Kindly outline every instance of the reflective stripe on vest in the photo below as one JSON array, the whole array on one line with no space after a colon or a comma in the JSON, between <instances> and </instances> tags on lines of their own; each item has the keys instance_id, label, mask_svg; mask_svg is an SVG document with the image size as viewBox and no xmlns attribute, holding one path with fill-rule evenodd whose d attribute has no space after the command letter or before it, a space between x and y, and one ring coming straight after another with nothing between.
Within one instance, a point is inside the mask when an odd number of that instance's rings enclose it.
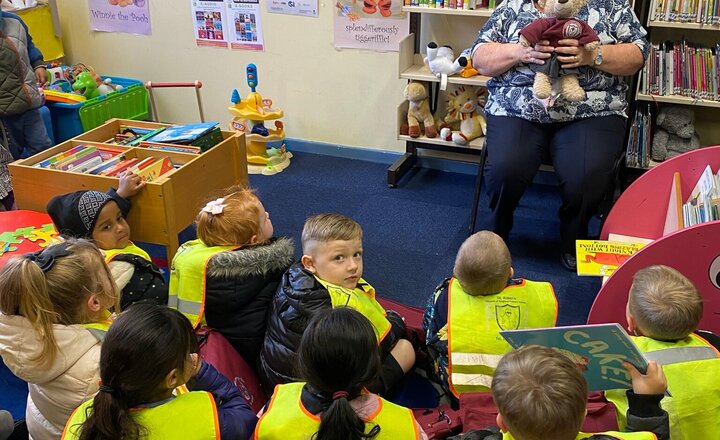
<instances>
[{"instance_id":1,"label":"reflective stripe on vest","mask_svg":"<svg viewBox=\"0 0 720 440\"><path fill-rule=\"evenodd\" d=\"M682 341L672 342L659 341L645 337L631 337L635 343L648 359L657 361L662 367L666 377L671 397L665 396L661 403L663 409L668 412L670 423L670 435L673 440L716 438L720 430L720 354L713 346L698 335L692 334ZM618 423L621 428L627 425L626 416L628 402L624 390L609 390L605 393L608 400L614 403L617 409Z\"/></svg>"},{"instance_id":2,"label":"reflective stripe on vest","mask_svg":"<svg viewBox=\"0 0 720 440\"><path fill-rule=\"evenodd\" d=\"M201 240L197 239L185 243L179 248L172 261L170 274L168 306L181 312L189 319L194 328L204 322L205 289L207 264L214 255L221 252L236 249L240 246L219 246L207 247Z\"/></svg>"},{"instance_id":3,"label":"reflective stripe on vest","mask_svg":"<svg viewBox=\"0 0 720 440\"><path fill-rule=\"evenodd\" d=\"M300 382L281 385L276 386L267 410L259 420L253 438L257 440L285 440L291 438L302 439L310 439L318 431L320 424L320 417L312 414L304 407L301 401L301 395L304 384ZM376 425L380 426L380 432L373 440L414 440L419 438L418 427L412 412L408 409L392 403L376 396L379 400L378 410L366 420L366 433Z\"/></svg>"},{"instance_id":4,"label":"reflective stripe on vest","mask_svg":"<svg viewBox=\"0 0 720 440\"><path fill-rule=\"evenodd\" d=\"M101 342L103 341L110 326L112 322L112 316L110 312L106 310L101 317L101 321L96 322L92 323L80 324L85 328L99 341Z\"/></svg>"},{"instance_id":5,"label":"reflective stripe on vest","mask_svg":"<svg viewBox=\"0 0 720 440\"><path fill-rule=\"evenodd\" d=\"M386 317L387 314L384 308L379 304L375 298L375 292L373 287L361 278L358 283L356 289L349 289L327 282L316 277L317 281L327 289L330 296L333 308L342 307L350 307L362 313L372 324L379 342L382 341L389 332L391 328L391 324Z\"/></svg>"},{"instance_id":6,"label":"reflective stripe on vest","mask_svg":"<svg viewBox=\"0 0 720 440\"><path fill-rule=\"evenodd\" d=\"M117 255L124 254L131 254L136 255L148 261L151 261L151 258L147 252L142 249L131 242L124 248L120 249L116 249L102 250L105 255L105 262L108 263L114 259Z\"/></svg>"},{"instance_id":7,"label":"reflective stripe on vest","mask_svg":"<svg viewBox=\"0 0 720 440\"><path fill-rule=\"evenodd\" d=\"M581 432L576 436L576 440L583 440L593 436L594 435L602 435L611 437L620 440L657 440L657 436L650 432L628 432L606 431L608 432L594 433L585 433ZM508 431L503 434L503 440L516 440Z\"/></svg>"},{"instance_id":8,"label":"reflective stripe on vest","mask_svg":"<svg viewBox=\"0 0 720 440\"><path fill-rule=\"evenodd\" d=\"M195 391L184 394L156 407L131 409L131 414L135 419L149 434L142 439L153 440L170 439L201 440L220 439L220 430L215 402L211 393L203 391ZM87 409L92 407L93 399L85 402L74 411L66 425L61 439L78 439L81 426L86 420Z\"/></svg>"},{"instance_id":9,"label":"reflective stripe on vest","mask_svg":"<svg viewBox=\"0 0 720 440\"><path fill-rule=\"evenodd\" d=\"M521 284L508 286L501 292L493 295L475 296L466 293L456 279L452 278L448 284L448 368L450 389L457 398L461 393L486 391L490 389L493 373L503 354L511 350L511 347L500 334L500 330L509 330L523 328L537 328L554 326L557 318L557 301L551 284L543 282L535 282L523 280Z\"/></svg>"}]
</instances>

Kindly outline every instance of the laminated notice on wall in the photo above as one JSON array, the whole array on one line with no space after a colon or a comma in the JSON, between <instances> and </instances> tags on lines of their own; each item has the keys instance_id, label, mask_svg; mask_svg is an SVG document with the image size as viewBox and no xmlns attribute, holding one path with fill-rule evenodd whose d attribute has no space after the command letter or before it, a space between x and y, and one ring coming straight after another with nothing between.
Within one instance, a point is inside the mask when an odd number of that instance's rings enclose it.
<instances>
[{"instance_id":1,"label":"laminated notice on wall","mask_svg":"<svg viewBox=\"0 0 720 440\"><path fill-rule=\"evenodd\" d=\"M89 11L90 15L90 28L95 31L116 32L123 32L144 35L151 35L151 26L149 12L148 0L88 0Z\"/></svg>"},{"instance_id":2,"label":"laminated notice on wall","mask_svg":"<svg viewBox=\"0 0 720 440\"><path fill-rule=\"evenodd\" d=\"M402 10L403 1L397 0L370 0L364 1L342 0L334 0L334 45L338 48L349 48L366 49L380 51L398 51L399 42L409 34L409 14Z\"/></svg>"},{"instance_id":3,"label":"laminated notice on wall","mask_svg":"<svg viewBox=\"0 0 720 440\"><path fill-rule=\"evenodd\" d=\"M228 44L227 27L225 20L226 16L226 12L224 0L191 0L194 25L194 30L196 42L198 46L220 47L227 48Z\"/></svg>"},{"instance_id":4,"label":"laminated notice on wall","mask_svg":"<svg viewBox=\"0 0 720 440\"><path fill-rule=\"evenodd\" d=\"M273 13L314 17L318 17L318 0L267 0L267 11Z\"/></svg>"},{"instance_id":5,"label":"laminated notice on wall","mask_svg":"<svg viewBox=\"0 0 720 440\"><path fill-rule=\"evenodd\" d=\"M261 51L264 50L262 28L260 14L259 0L226 0L226 4L229 27L229 34L230 45L232 49Z\"/></svg>"}]
</instances>

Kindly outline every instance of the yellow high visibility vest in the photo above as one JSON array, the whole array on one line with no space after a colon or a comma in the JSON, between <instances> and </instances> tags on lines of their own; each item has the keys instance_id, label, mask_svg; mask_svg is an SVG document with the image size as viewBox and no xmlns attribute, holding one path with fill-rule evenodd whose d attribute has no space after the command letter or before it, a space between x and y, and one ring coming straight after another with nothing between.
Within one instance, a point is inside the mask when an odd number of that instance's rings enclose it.
<instances>
[{"instance_id":1,"label":"yellow high visibility vest","mask_svg":"<svg viewBox=\"0 0 720 440\"><path fill-rule=\"evenodd\" d=\"M258 440L277 440L296 439L310 440L320 427L320 417L312 414L304 407L301 401L301 393L305 383L299 382L281 385L277 385L266 411L260 419L256 427L253 439ZM380 401L377 411L366 420L366 434L376 425L380 426L381 430L374 440L402 440L419 439L419 431L414 416L410 410L378 397Z\"/></svg>"},{"instance_id":2,"label":"yellow high visibility vest","mask_svg":"<svg viewBox=\"0 0 720 440\"><path fill-rule=\"evenodd\" d=\"M626 432L606 431L608 432L596 433L585 433L581 432L576 436L576 440L581 440L586 439L594 435L604 435L612 437L619 440L657 440L657 436L650 432ZM503 433L503 440L515 440L511 434L506 432L507 433Z\"/></svg>"},{"instance_id":3,"label":"yellow high visibility vest","mask_svg":"<svg viewBox=\"0 0 720 440\"><path fill-rule=\"evenodd\" d=\"M102 250L105 255L105 262L108 263L114 259L117 255L124 254L131 254L139 256L150 262L151 258L147 252L142 249L131 242L124 248L120 249L116 249Z\"/></svg>"},{"instance_id":4,"label":"yellow high visibility vest","mask_svg":"<svg viewBox=\"0 0 720 440\"><path fill-rule=\"evenodd\" d=\"M718 438L720 434L720 353L708 342L698 335L692 334L682 341L674 342L660 341L645 337L632 337L634 342L649 360L654 360L661 365L665 374L671 396L664 396L661 406L668 413L670 422L670 432L672 440L703 439ZM619 425L623 429L627 422L626 415L628 405L625 390L610 390L605 392L606 398L616 405Z\"/></svg>"},{"instance_id":5,"label":"yellow high visibility vest","mask_svg":"<svg viewBox=\"0 0 720 440\"><path fill-rule=\"evenodd\" d=\"M97 339L102 342L109 328L112 323L113 318L110 312L106 310L102 315L102 319L97 322L81 324L84 327Z\"/></svg>"},{"instance_id":6,"label":"yellow high visibility vest","mask_svg":"<svg viewBox=\"0 0 720 440\"><path fill-rule=\"evenodd\" d=\"M179 248L172 261L170 274L168 306L181 312L189 319L194 328L204 322L204 312L206 288L206 273L207 265L212 257L219 252L236 249L240 246L206 246L201 240L197 239L185 243Z\"/></svg>"},{"instance_id":7,"label":"yellow high visibility vest","mask_svg":"<svg viewBox=\"0 0 720 440\"><path fill-rule=\"evenodd\" d=\"M391 329L391 325L387 318L387 314L384 308L379 304L375 298L375 292L372 286L361 278L358 283L356 289L349 289L327 282L316 277L319 283L323 285L328 291L331 299L332 308L343 307L349 307L358 311L362 314L371 322L379 342L382 341Z\"/></svg>"},{"instance_id":8,"label":"yellow high visibility vest","mask_svg":"<svg viewBox=\"0 0 720 440\"><path fill-rule=\"evenodd\" d=\"M131 409L133 418L149 433L141 438L149 440L176 439L193 440L220 439L220 430L216 405L211 393L203 391L195 391L180 395L161 405L151 408L141 408ZM78 439L81 426L85 422L88 409L92 409L93 398L82 404L73 412L64 429L62 439Z\"/></svg>"},{"instance_id":9,"label":"yellow high visibility vest","mask_svg":"<svg viewBox=\"0 0 720 440\"><path fill-rule=\"evenodd\" d=\"M499 293L485 296L467 294L456 279L451 278L448 289L448 373L450 390L458 399L461 393L489 391L492 380L492 376L501 357L513 348L500 334L501 330L550 327L555 326L558 312L557 301L551 284L546 282L537 282L522 280L521 284L509 286Z\"/></svg>"}]
</instances>

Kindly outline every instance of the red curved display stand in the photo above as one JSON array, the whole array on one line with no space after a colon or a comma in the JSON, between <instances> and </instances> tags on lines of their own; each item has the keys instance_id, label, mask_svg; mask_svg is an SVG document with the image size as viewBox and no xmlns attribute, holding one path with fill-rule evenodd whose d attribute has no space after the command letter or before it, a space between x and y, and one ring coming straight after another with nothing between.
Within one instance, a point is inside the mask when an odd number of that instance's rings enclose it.
<instances>
[{"instance_id":1,"label":"red curved display stand","mask_svg":"<svg viewBox=\"0 0 720 440\"><path fill-rule=\"evenodd\" d=\"M13 211L6 211L0 212L0 234L5 233L12 233L18 229L31 227L40 228L44 225L53 223L48 214L34 211L24 210L17 210ZM32 241L23 237L21 243L8 243L0 238L0 246L8 245L8 247L17 249L12 251L0 252L0 268L4 265L7 260L16 255L21 255L27 252L33 252L41 249L40 244L44 242L41 240Z\"/></svg>"},{"instance_id":2,"label":"red curved display stand","mask_svg":"<svg viewBox=\"0 0 720 440\"><path fill-rule=\"evenodd\" d=\"M646 238L655 239L620 266L601 288L590 311L588 324L616 322L626 327L625 308L633 275L640 269L653 265L661 264L673 267L685 275L696 285L704 300L704 312L699 329L708 330L720 335L720 221L705 223L682 229L663 237L663 232L674 173L680 172L682 202L687 200L704 169L709 165L716 173L720 166L720 146L713 146L689 152L664 162L650 170L634 182L620 197L609 214L601 233L601 239L607 239L610 233Z\"/></svg>"},{"instance_id":3,"label":"red curved display stand","mask_svg":"<svg viewBox=\"0 0 720 440\"><path fill-rule=\"evenodd\" d=\"M716 173L720 166L720 146L713 146L692 151L668 160L656 166L637 179L632 185L625 190L614 205L605 222L601 234L601 239L607 240L609 233L619 234L652 239L656 239L662 236L674 172L680 172L682 191L682 200L686 201L705 167L709 164Z\"/></svg>"}]
</instances>

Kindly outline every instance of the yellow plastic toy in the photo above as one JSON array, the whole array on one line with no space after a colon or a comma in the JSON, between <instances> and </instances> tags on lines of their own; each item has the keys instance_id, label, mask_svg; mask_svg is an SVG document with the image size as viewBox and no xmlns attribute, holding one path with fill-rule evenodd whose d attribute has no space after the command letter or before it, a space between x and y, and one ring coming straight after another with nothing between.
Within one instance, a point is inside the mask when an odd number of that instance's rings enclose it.
<instances>
[{"instance_id":1,"label":"yellow plastic toy","mask_svg":"<svg viewBox=\"0 0 720 440\"><path fill-rule=\"evenodd\" d=\"M44 89L43 92L47 101L75 104L86 101L86 97L85 96L73 93L68 93L55 90L48 89Z\"/></svg>"},{"instance_id":2,"label":"yellow plastic toy","mask_svg":"<svg viewBox=\"0 0 720 440\"><path fill-rule=\"evenodd\" d=\"M239 131L245 134L247 154L248 172L252 174L261 174L270 175L278 173L289 166L292 153L286 150L284 125L279 119L283 117L284 113L282 109L272 108L272 101L261 96L256 90L258 82L257 77L257 67L253 64L248 64L246 69L247 81L251 91L244 100L241 100L237 90L233 91L231 99L233 105L227 108L234 117L230 123L231 130ZM274 121L275 128L265 128L265 121Z\"/></svg>"}]
</instances>

